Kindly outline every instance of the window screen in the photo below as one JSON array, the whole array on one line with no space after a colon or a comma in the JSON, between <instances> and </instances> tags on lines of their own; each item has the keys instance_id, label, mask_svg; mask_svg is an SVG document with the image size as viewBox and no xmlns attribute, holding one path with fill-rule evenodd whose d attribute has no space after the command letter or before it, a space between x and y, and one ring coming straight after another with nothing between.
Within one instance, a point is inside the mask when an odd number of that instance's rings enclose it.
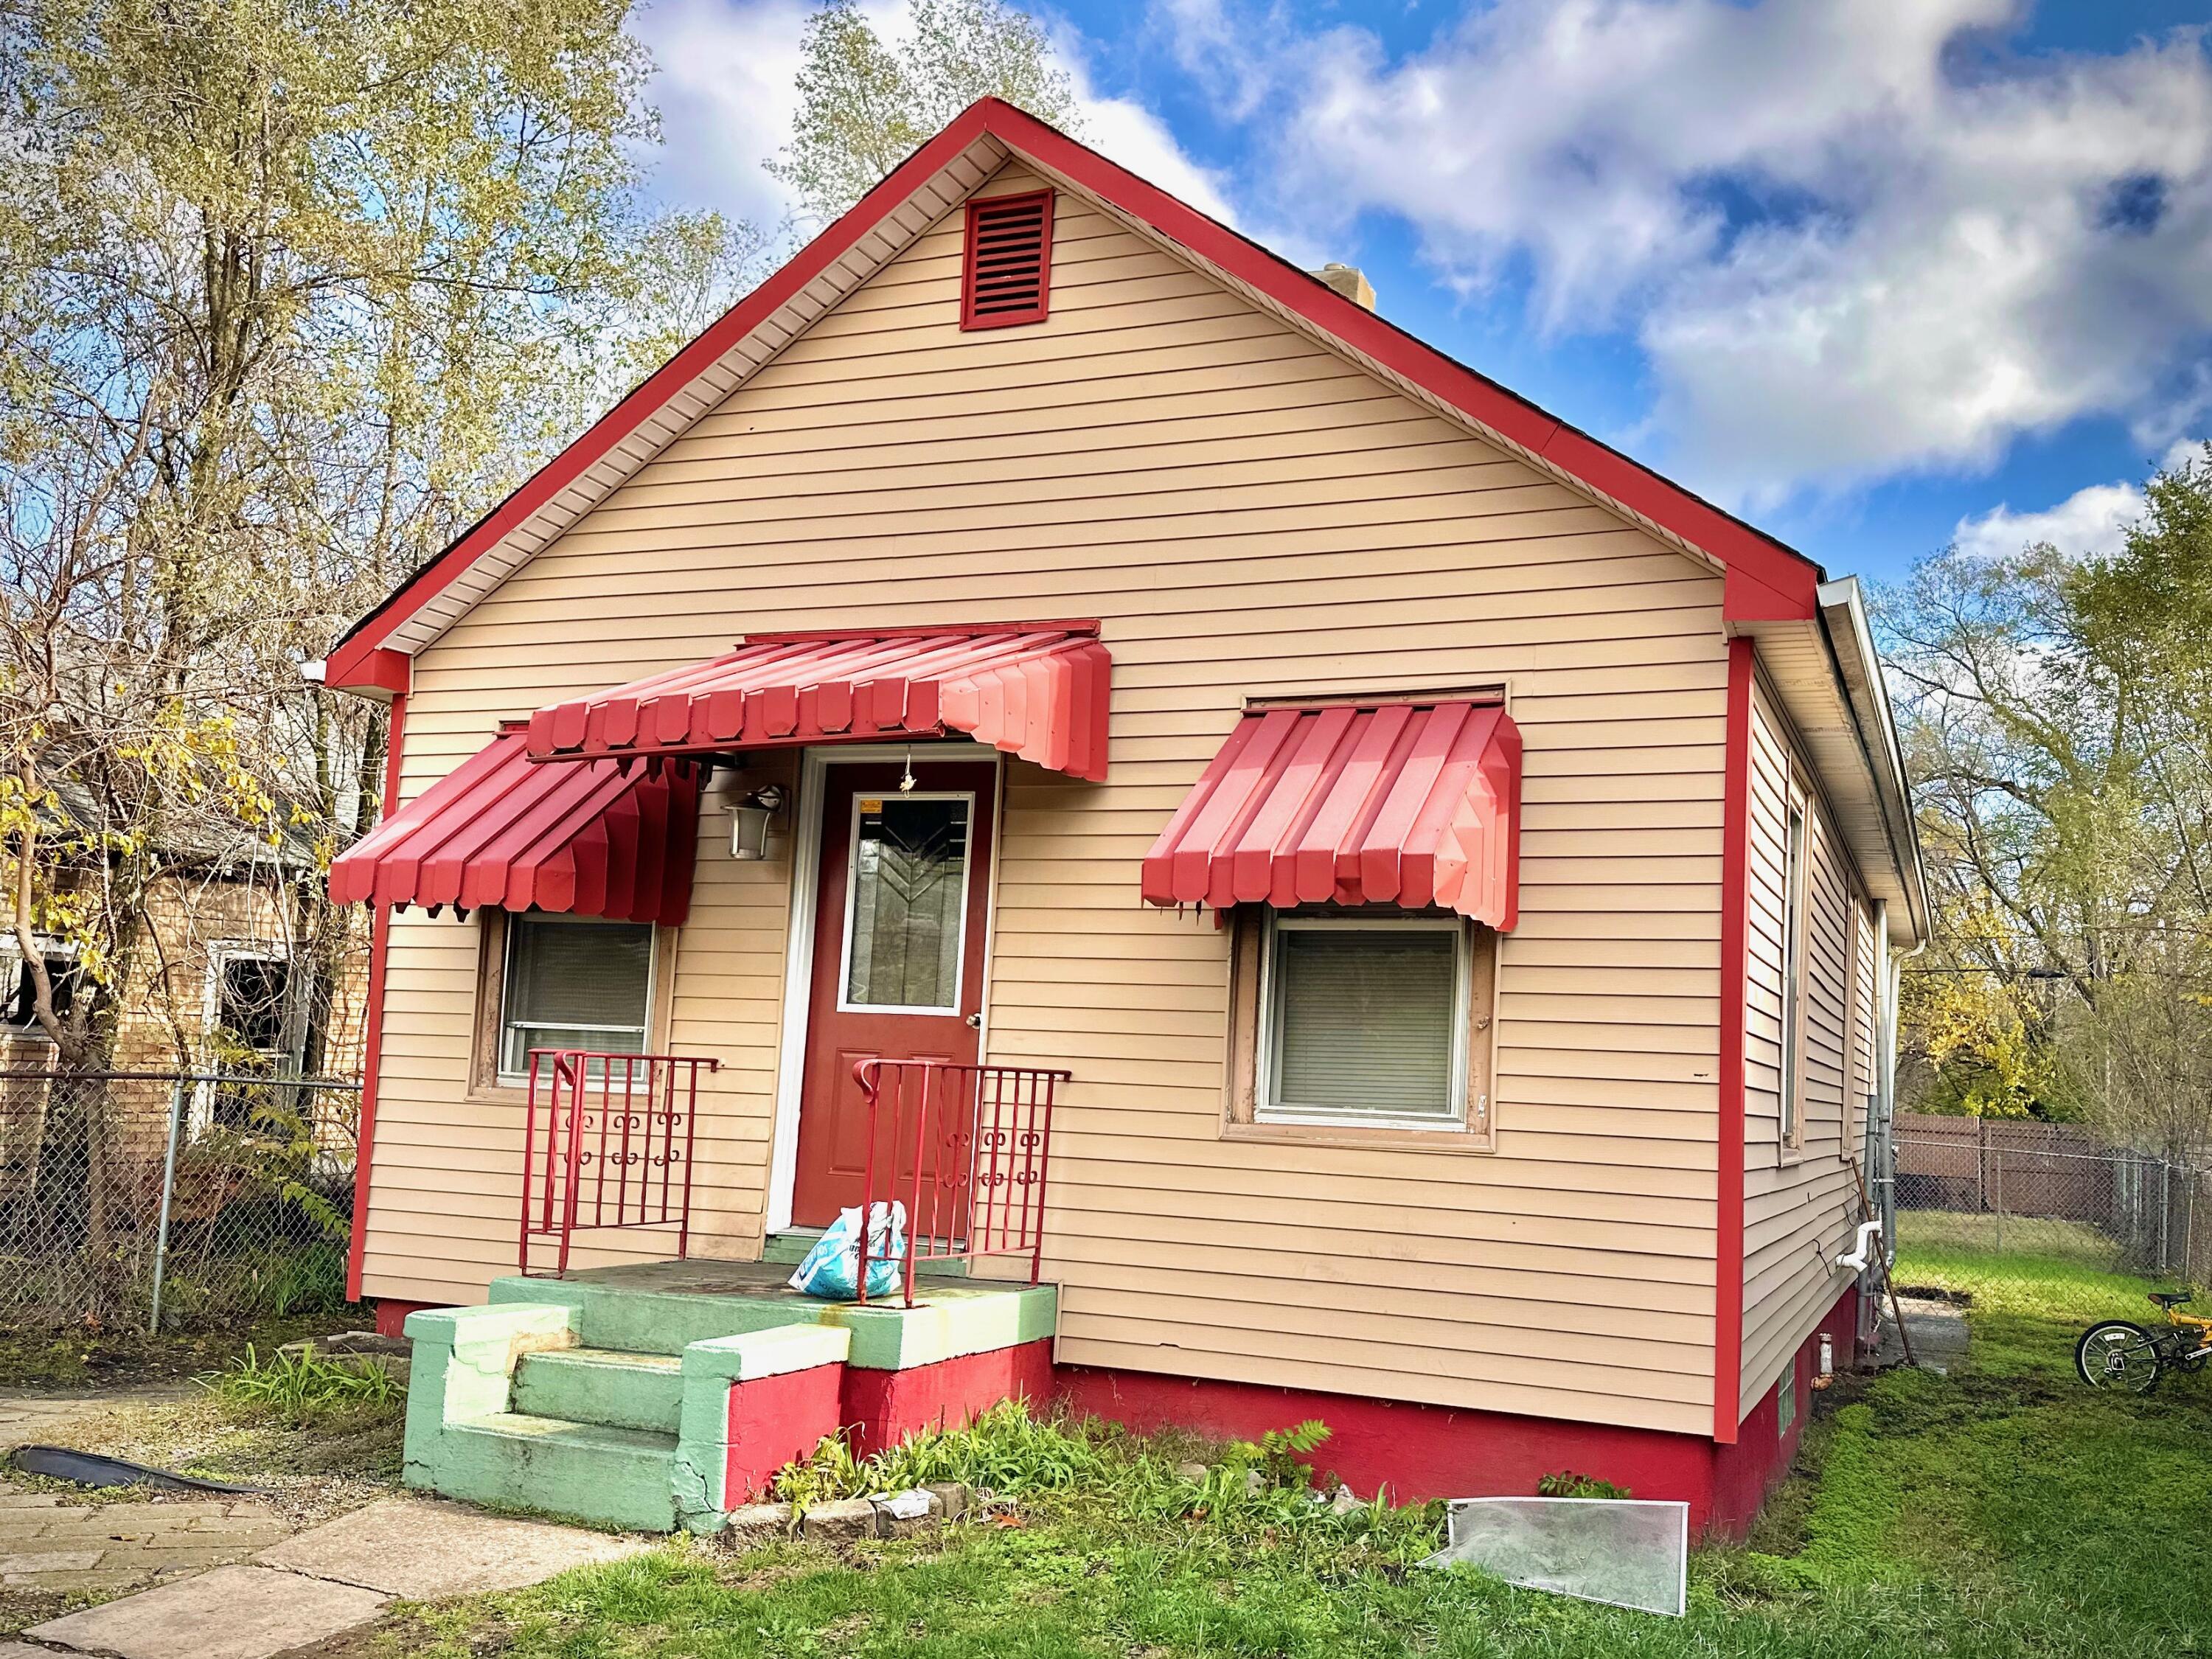
<instances>
[{"instance_id":1,"label":"window screen","mask_svg":"<svg viewBox=\"0 0 2212 1659\"><path fill-rule=\"evenodd\" d=\"M522 913L509 918L501 1070L510 1076L526 1074L532 1048L565 1048L628 1054L645 1052L649 1014L653 929L647 924L586 921Z\"/></svg>"},{"instance_id":2,"label":"window screen","mask_svg":"<svg viewBox=\"0 0 2212 1659\"><path fill-rule=\"evenodd\" d=\"M1273 927L1270 965L1271 1066L1262 1115L1296 1118L1311 1116L1452 1120L1460 1111L1458 1032L1464 1020L1462 928L1453 924L1414 921L1345 923L1282 919Z\"/></svg>"}]
</instances>

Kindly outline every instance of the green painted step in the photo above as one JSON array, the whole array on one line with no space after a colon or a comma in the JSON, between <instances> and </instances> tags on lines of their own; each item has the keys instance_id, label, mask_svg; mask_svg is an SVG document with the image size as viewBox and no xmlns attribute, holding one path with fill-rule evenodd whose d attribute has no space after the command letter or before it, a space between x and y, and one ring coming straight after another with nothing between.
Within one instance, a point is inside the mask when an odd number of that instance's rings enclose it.
<instances>
[{"instance_id":1,"label":"green painted step","mask_svg":"<svg viewBox=\"0 0 2212 1659\"><path fill-rule=\"evenodd\" d=\"M504 1278L492 1281L488 1299L494 1304L507 1302L563 1304L576 1310L576 1329L586 1348L629 1353L679 1356L690 1343L798 1323L817 1323L820 1305L788 1294L779 1297L702 1294L605 1285L585 1280Z\"/></svg>"},{"instance_id":2,"label":"green painted step","mask_svg":"<svg viewBox=\"0 0 2212 1659\"><path fill-rule=\"evenodd\" d=\"M429 1478L418 1478L416 1464L408 1466L408 1485L431 1486L446 1496L550 1513L629 1529L669 1532L677 1527L672 1480L677 1441L675 1435L579 1423L510 1411L451 1424L441 1437Z\"/></svg>"},{"instance_id":3,"label":"green painted step","mask_svg":"<svg viewBox=\"0 0 2212 1659\"><path fill-rule=\"evenodd\" d=\"M527 1414L590 1425L677 1434L682 1413L682 1361L679 1356L580 1347L531 1352L522 1357L514 1376L513 1409Z\"/></svg>"}]
</instances>

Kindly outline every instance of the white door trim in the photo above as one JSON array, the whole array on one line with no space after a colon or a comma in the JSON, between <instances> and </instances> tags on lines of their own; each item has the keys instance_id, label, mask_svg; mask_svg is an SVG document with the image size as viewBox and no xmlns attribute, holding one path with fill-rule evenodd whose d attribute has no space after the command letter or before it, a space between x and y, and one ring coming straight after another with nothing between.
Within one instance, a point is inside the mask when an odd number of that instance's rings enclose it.
<instances>
[{"instance_id":1,"label":"white door trim","mask_svg":"<svg viewBox=\"0 0 2212 1659\"><path fill-rule=\"evenodd\" d=\"M905 760L994 763L997 780L992 790L994 834L986 904L982 1009L988 1027L992 945L999 864L1000 807L1003 799L1004 756L994 747L969 740L811 746L803 750L793 831L792 877L765 1225L769 1236L790 1229L795 1186L799 1120L805 1071L824 805L830 768L834 765ZM988 1035L979 1031L979 1046Z\"/></svg>"}]
</instances>

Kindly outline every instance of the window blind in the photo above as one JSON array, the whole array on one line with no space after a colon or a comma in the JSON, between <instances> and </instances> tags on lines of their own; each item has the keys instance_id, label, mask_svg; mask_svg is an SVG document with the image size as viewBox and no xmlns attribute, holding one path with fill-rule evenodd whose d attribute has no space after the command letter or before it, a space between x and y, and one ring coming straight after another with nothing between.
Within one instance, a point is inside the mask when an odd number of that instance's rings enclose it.
<instances>
[{"instance_id":1,"label":"window blind","mask_svg":"<svg viewBox=\"0 0 2212 1659\"><path fill-rule=\"evenodd\" d=\"M643 1053L650 994L653 928L646 924L556 920L542 915L518 915L510 918L502 1070L513 1075L526 1072L530 1048L568 1047L623 1053Z\"/></svg>"},{"instance_id":2,"label":"window blind","mask_svg":"<svg viewBox=\"0 0 2212 1659\"><path fill-rule=\"evenodd\" d=\"M1276 933L1273 1008L1276 1026L1270 1107L1285 1114L1340 1113L1364 1116L1449 1116L1455 1113L1453 1036L1459 1001L1455 936L1449 929L1377 927L1279 929Z\"/></svg>"}]
</instances>

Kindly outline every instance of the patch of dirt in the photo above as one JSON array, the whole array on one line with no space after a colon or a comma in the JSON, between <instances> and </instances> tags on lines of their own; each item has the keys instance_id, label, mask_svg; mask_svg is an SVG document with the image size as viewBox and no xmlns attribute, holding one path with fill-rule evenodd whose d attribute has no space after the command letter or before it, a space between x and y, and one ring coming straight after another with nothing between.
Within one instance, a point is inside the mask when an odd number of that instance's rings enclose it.
<instances>
[{"instance_id":1,"label":"patch of dirt","mask_svg":"<svg viewBox=\"0 0 2212 1659\"><path fill-rule=\"evenodd\" d=\"M12 1587L0 1588L0 1638L17 1638L24 1630L69 1612L76 1606L103 1598L100 1594L74 1596L64 1592Z\"/></svg>"},{"instance_id":2,"label":"patch of dirt","mask_svg":"<svg viewBox=\"0 0 2212 1659\"><path fill-rule=\"evenodd\" d=\"M88 1407L70 1415L51 1433L55 1443L201 1478L264 1488L272 1508L297 1529L313 1526L389 1494L398 1487L404 1419L396 1408L332 1412L297 1428L245 1415L208 1392L179 1400ZM72 1484L16 1474L11 1478L27 1489L63 1493L76 1503L143 1503L201 1498L202 1493L156 1494L143 1487L88 1491Z\"/></svg>"},{"instance_id":3,"label":"patch of dirt","mask_svg":"<svg viewBox=\"0 0 2212 1659\"><path fill-rule=\"evenodd\" d=\"M252 1346L265 1356L289 1340L355 1330L374 1319L368 1309L356 1308L330 1314L274 1321L215 1331L148 1336L143 1330L89 1326L63 1333L19 1331L0 1334L0 1389L21 1389L121 1387L141 1383L182 1380L225 1367Z\"/></svg>"}]
</instances>

